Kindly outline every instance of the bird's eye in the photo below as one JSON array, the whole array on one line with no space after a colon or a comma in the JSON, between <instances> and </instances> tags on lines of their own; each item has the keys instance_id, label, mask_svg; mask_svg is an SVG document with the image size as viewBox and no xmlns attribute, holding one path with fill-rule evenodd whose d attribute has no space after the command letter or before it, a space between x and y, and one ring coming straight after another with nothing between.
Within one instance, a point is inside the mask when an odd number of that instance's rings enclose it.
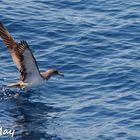
<instances>
[{"instance_id":1,"label":"bird's eye","mask_svg":"<svg viewBox=\"0 0 140 140\"><path fill-rule=\"evenodd\" d=\"M57 70L53 73L58 74L58 71Z\"/></svg>"}]
</instances>

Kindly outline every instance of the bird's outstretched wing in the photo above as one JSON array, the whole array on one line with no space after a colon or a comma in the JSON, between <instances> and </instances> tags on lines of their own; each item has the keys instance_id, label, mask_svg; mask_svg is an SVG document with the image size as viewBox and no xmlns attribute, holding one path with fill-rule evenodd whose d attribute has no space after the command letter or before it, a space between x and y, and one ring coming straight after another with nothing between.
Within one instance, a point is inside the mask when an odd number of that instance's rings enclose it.
<instances>
[{"instance_id":1,"label":"bird's outstretched wing","mask_svg":"<svg viewBox=\"0 0 140 140\"><path fill-rule=\"evenodd\" d=\"M15 45L16 47L16 41L15 43L14 39L7 30L4 25L0 22L0 36L2 39L4 43L10 51L11 50L12 50Z\"/></svg>"},{"instance_id":2,"label":"bird's outstretched wing","mask_svg":"<svg viewBox=\"0 0 140 140\"><path fill-rule=\"evenodd\" d=\"M20 73L20 79L21 81L29 83L30 82L34 79L35 75L36 77L40 76L40 75L36 60L35 59L26 41L21 41L20 43L16 43L14 40L14 39L10 34L7 29L6 29L2 23L0 23L0 36L2 39L5 45L6 45L10 52L13 60L17 67Z\"/></svg>"}]
</instances>

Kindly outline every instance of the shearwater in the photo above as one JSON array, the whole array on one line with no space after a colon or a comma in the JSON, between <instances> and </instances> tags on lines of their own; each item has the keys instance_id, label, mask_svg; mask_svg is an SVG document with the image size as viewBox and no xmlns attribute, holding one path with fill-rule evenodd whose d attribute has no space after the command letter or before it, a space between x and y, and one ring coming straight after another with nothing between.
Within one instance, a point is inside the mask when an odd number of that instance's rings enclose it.
<instances>
[{"instance_id":1,"label":"shearwater","mask_svg":"<svg viewBox=\"0 0 140 140\"><path fill-rule=\"evenodd\" d=\"M19 43L15 42L14 38L13 38L4 25L0 22L0 36L10 52L11 55L14 62L15 63L18 70L20 74L20 79L18 82L7 85L9 87L18 87L20 88L33 87L35 86L44 84L46 80L48 80L51 76L56 75L58 75L65 76L56 69L52 68L51 68L46 71L42 72L40 72L35 58L32 53L30 48L26 41L22 41Z\"/></svg>"}]
</instances>

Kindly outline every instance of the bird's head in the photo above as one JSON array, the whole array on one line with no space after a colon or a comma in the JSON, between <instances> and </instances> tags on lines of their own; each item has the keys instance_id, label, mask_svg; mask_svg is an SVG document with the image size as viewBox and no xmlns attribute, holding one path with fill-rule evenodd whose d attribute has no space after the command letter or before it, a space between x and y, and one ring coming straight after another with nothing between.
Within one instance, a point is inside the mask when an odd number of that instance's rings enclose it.
<instances>
[{"instance_id":1,"label":"bird's head","mask_svg":"<svg viewBox=\"0 0 140 140\"><path fill-rule=\"evenodd\" d=\"M50 68L52 69L49 69L45 72L48 73L51 75L58 75L63 76L65 75L56 69Z\"/></svg>"},{"instance_id":2,"label":"bird's head","mask_svg":"<svg viewBox=\"0 0 140 140\"><path fill-rule=\"evenodd\" d=\"M46 71L45 72L41 72L41 75L43 78L48 80L51 76L59 75L63 77L65 75L56 69L51 68Z\"/></svg>"}]
</instances>

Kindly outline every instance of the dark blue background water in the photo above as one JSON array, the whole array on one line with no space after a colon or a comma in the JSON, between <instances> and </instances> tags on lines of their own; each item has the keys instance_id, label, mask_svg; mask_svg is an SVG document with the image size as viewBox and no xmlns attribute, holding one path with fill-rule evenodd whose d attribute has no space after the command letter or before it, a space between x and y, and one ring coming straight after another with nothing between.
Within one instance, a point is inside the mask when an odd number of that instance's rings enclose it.
<instances>
[{"instance_id":1,"label":"dark blue background water","mask_svg":"<svg viewBox=\"0 0 140 140\"><path fill-rule=\"evenodd\" d=\"M14 129L16 130L14 138L7 136L0 136L2 140L8 140L12 139L17 140L99 140L140 140L140 0L134 0L70 0L72 1L64 0L42 0L38 1L34 0L22 0L18 1L12 0L8 1L0 0L0 21L2 21L17 41L26 40L30 46L38 62L39 67L44 70L49 67L53 67L57 68L65 74L65 78L56 77L51 79L44 87L31 90L26 92L20 97L16 99L7 97L7 92L1 90L0 115L0 124L3 128ZM18 76L16 68L12 61L8 51L0 40L0 80L1 86L18 80Z\"/></svg>"}]
</instances>

